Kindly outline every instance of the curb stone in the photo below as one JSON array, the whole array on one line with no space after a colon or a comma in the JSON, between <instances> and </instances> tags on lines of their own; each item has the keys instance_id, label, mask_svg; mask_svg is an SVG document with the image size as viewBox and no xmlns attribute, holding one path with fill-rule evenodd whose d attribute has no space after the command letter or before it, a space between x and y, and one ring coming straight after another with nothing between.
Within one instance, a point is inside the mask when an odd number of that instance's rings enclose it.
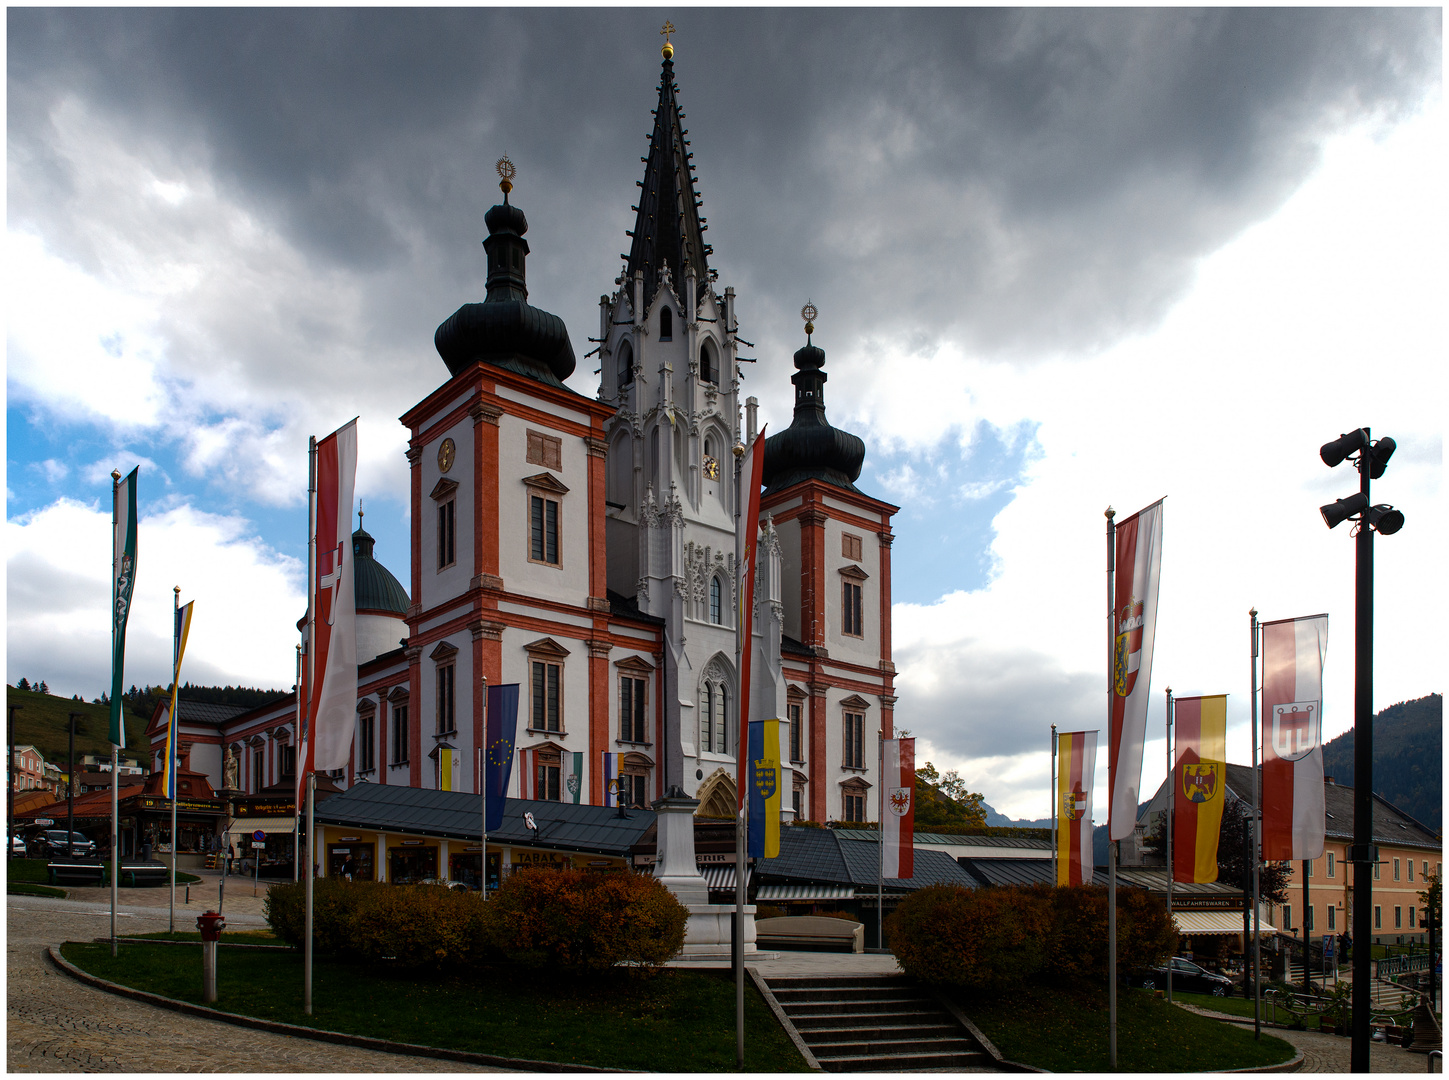
<instances>
[{"instance_id":1,"label":"curb stone","mask_svg":"<svg viewBox=\"0 0 1449 1080\"><path fill-rule=\"evenodd\" d=\"M51 945L47 954L52 963L64 973L97 989L189 1015L314 1041L330 1042L405 1056L427 1057L534 1072L589 1072L612 1073L633 1071L575 1064L566 1064L453 1050L322 1030L230 1013L120 985L83 971L63 958L58 945Z\"/></svg>"}]
</instances>

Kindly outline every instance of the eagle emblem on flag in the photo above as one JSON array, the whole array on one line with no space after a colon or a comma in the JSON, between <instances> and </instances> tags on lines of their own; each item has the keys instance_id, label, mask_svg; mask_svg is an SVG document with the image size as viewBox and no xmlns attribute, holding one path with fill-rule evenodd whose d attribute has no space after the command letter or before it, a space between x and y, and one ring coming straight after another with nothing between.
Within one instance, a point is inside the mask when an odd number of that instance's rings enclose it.
<instances>
[{"instance_id":1,"label":"eagle emblem on flag","mask_svg":"<svg viewBox=\"0 0 1449 1080\"><path fill-rule=\"evenodd\" d=\"M774 796L777 784L777 769L773 766L767 766L757 761L754 767L754 784L762 799L768 800Z\"/></svg>"},{"instance_id":2,"label":"eagle emblem on flag","mask_svg":"<svg viewBox=\"0 0 1449 1080\"><path fill-rule=\"evenodd\" d=\"M1182 786L1185 797L1192 803L1205 803L1213 799L1219 792L1219 762L1198 762L1184 765Z\"/></svg>"},{"instance_id":3,"label":"eagle emblem on flag","mask_svg":"<svg viewBox=\"0 0 1449 1080\"><path fill-rule=\"evenodd\" d=\"M580 790L581 782L578 773L570 773L565 782L566 787L571 796L577 796Z\"/></svg>"},{"instance_id":4,"label":"eagle emblem on flag","mask_svg":"<svg viewBox=\"0 0 1449 1080\"><path fill-rule=\"evenodd\" d=\"M910 811L912 794L910 788L900 787L889 789L889 807L896 816L902 817Z\"/></svg>"},{"instance_id":5,"label":"eagle emblem on flag","mask_svg":"<svg viewBox=\"0 0 1449 1080\"><path fill-rule=\"evenodd\" d=\"M1078 821L1085 814L1087 803L1087 796L1078 783L1071 791L1065 792L1063 796L1062 811L1064 817L1071 821Z\"/></svg>"},{"instance_id":6,"label":"eagle emblem on flag","mask_svg":"<svg viewBox=\"0 0 1449 1080\"><path fill-rule=\"evenodd\" d=\"M1117 696L1129 697L1133 690L1140 664L1144 621L1144 603L1134 597L1128 604L1123 605L1118 622L1114 653L1114 688Z\"/></svg>"},{"instance_id":7,"label":"eagle emblem on flag","mask_svg":"<svg viewBox=\"0 0 1449 1080\"><path fill-rule=\"evenodd\" d=\"M1283 760L1295 761L1308 755L1319 744L1321 710L1318 701L1302 701L1273 706L1271 711L1270 740L1276 755Z\"/></svg>"}]
</instances>

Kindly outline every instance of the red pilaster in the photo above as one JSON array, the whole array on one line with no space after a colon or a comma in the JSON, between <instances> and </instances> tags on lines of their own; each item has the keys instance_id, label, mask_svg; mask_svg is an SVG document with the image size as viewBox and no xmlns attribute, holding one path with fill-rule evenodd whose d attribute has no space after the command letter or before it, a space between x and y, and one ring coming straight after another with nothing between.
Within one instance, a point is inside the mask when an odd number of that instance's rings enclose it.
<instances>
[{"instance_id":1,"label":"red pilaster","mask_svg":"<svg viewBox=\"0 0 1449 1080\"><path fill-rule=\"evenodd\" d=\"M610 749L609 712L609 675L608 656L612 646L607 640L593 639L588 642L589 664L589 759L586 765L590 779L588 801L590 805L604 805L602 754Z\"/></svg>"},{"instance_id":2,"label":"red pilaster","mask_svg":"<svg viewBox=\"0 0 1449 1080\"><path fill-rule=\"evenodd\" d=\"M421 788L422 736L421 708L422 704L421 666L420 661L422 649L416 646L407 648L406 653L409 664L409 699L408 703L409 721L408 735L409 787ZM419 561L415 554L414 561L415 569Z\"/></svg>"},{"instance_id":3,"label":"red pilaster","mask_svg":"<svg viewBox=\"0 0 1449 1080\"><path fill-rule=\"evenodd\" d=\"M410 596L412 608L409 616L420 609L422 581L421 538L421 509L422 487L421 464L422 447L413 444L405 454L410 464L411 498L411 591ZM418 429L413 427L412 436L414 442L418 436ZM410 625L409 632L413 633L416 628Z\"/></svg>"},{"instance_id":4,"label":"red pilaster","mask_svg":"<svg viewBox=\"0 0 1449 1080\"><path fill-rule=\"evenodd\" d=\"M821 673L817 664L812 662L810 671L809 694L809 725L810 737L808 765L810 820L823 823L828 819L827 800L829 793L827 761L827 711L826 684L820 680Z\"/></svg>"},{"instance_id":5,"label":"red pilaster","mask_svg":"<svg viewBox=\"0 0 1449 1080\"><path fill-rule=\"evenodd\" d=\"M501 681L501 640L503 623L480 618L469 626L472 639L473 671L479 676L474 681L472 696L473 711L474 759L472 764L475 793L481 793L481 782L478 770L477 748L484 748L484 692L482 679L486 677L489 686Z\"/></svg>"},{"instance_id":6,"label":"red pilaster","mask_svg":"<svg viewBox=\"0 0 1449 1080\"><path fill-rule=\"evenodd\" d=\"M474 546L474 578L490 577L496 581L499 575L499 534L498 513L499 501L499 418L504 411L498 399L493 398L494 383L480 383L480 400L468 410L474 421L474 511L473 516Z\"/></svg>"},{"instance_id":7,"label":"red pilaster","mask_svg":"<svg viewBox=\"0 0 1449 1080\"><path fill-rule=\"evenodd\" d=\"M597 421L595 421L596 434L587 439L588 453L589 575L589 590L590 606L607 613L607 573L605 483L605 472L607 445ZM596 631L603 632L607 627L597 625L600 620L596 620Z\"/></svg>"},{"instance_id":8,"label":"red pilaster","mask_svg":"<svg viewBox=\"0 0 1449 1080\"><path fill-rule=\"evenodd\" d=\"M801 534L801 632L805 644L815 647L825 647L825 569L826 565L825 544L825 528L826 514L817 506L812 505L803 510L798 516Z\"/></svg>"},{"instance_id":9,"label":"red pilaster","mask_svg":"<svg viewBox=\"0 0 1449 1080\"><path fill-rule=\"evenodd\" d=\"M893 681L894 667L892 659L892 591L891 576L893 535L889 530L889 517L883 521L883 529L878 533L880 558L879 573L880 587L880 663L882 674L882 698L890 702L889 706L882 704L882 738L894 738L893 719Z\"/></svg>"}]
</instances>

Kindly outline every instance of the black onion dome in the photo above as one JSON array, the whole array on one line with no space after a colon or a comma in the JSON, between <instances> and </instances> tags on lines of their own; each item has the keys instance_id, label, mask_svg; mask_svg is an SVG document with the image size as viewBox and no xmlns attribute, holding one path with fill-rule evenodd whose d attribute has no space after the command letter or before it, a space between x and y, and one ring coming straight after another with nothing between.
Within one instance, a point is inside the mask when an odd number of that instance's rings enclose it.
<instances>
[{"instance_id":1,"label":"black onion dome","mask_svg":"<svg viewBox=\"0 0 1449 1080\"><path fill-rule=\"evenodd\" d=\"M487 295L483 302L463 305L437 328L434 344L453 376L480 360L560 388L577 364L563 319L527 304L525 259L530 250L523 236L528 227L523 210L509 204L506 191L503 204L493 206L484 216L490 235L483 243L488 257Z\"/></svg>"},{"instance_id":2,"label":"black onion dome","mask_svg":"<svg viewBox=\"0 0 1449 1080\"><path fill-rule=\"evenodd\" d=\"M865 444L859 437L831 426L826 418L822 388L828 376L822 369L826 353L810 342L793 355L797 373L791 378L796 388L796 401L793 420L790 427L766 438L763 477L766 493L782 490L805 479L818 479L845 489L859 492L853 482L859 477L865 454Z\"/></svg>"},{"instance_id":3,"label":"black onion dome","mask_svg":"<svg viewBox=\"0 0 1449 1080\"><path fill-rule=\"evenodd\" d=\"M404 617L409 606L409 597L394 575L375 559L373 553L375 539L360 526L353 534L355 608L361 612L383 612Z\"/></svg>"}]
</instances>

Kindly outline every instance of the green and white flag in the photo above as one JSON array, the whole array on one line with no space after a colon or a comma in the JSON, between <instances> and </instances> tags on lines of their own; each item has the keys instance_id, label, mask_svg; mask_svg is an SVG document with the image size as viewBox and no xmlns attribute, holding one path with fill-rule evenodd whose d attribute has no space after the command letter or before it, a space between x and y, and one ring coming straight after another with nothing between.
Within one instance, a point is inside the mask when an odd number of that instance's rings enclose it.
<instances>
[{"instance_id":1,"label":"green and white flag","mask_svg":"<svg viewBox=\"0 0 1449 1080\"><path fill-rule=\"evenodd\" d=\"M123 673L126 626L134 588L137 548L136 538L137 526L136 488L139 466L115 488L115 527L113 561L113 647L110 726L109 741L118 748L125 748L125 733L122 718Z\"/></svg>"},{"instance_id":2,"label":"green and white flag","mask_svg":"<svg viewBox=\"0 0 1449 1080\"><path fill-rule=\"evenodd\" d=\"M560 798L562 802L580 803L584 785L583 768L584 753L580 752L566 752L561 752L561 785Z\"/></svg>"}]
</instances>

